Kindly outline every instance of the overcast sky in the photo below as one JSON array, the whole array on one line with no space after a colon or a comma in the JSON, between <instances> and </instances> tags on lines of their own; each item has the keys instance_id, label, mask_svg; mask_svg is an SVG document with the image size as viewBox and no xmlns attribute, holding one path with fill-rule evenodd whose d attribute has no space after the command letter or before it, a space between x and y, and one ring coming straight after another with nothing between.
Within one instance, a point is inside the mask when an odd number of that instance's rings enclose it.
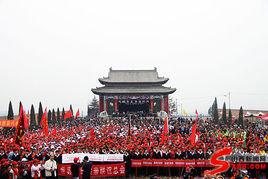
<instances>
[{"instance_id":1,"label":"overcast sky","mask_svg":"<svg viewBox=\"0 0 268 179\"><path fill-rule=\"evenodd\" d=\"M14 111L18 112L18 102L22 101L27 111L33 103L37 110L39 101L49 108L63 107L67 108L72 103L75 111L78 107L85 112L87 104L93 96L91 89L100 85L97 79L108 75L109 67L116 69L152 69L157 66L160 75L170 78L166 86L176 87L177 91L171 96L191 114L196 108L201 112L206 113L215 96L218 97L218 104L221 108L223 102L229 100L224 95L231 91L231 108L238 108L242 106L247 109L268 109L268 0L227 0L223 1L207 0L172 1L141 0L131 1L84 1L52 0L40 1L36 0L26 1L0 0L0 82L1 86L0 101L0 115L6 115L9 101L13 102Z\"/></svg>"}]
</instances>

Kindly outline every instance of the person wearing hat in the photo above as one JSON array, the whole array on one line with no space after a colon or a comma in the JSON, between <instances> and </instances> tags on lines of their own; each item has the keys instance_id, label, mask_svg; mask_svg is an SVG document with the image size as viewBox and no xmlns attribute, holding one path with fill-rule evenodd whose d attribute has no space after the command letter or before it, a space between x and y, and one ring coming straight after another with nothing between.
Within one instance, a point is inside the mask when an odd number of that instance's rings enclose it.
<instances>
[{"instance_id":1,"label":"person wearing hat","mask_svg":"<svg viewBox=\"0 0 268 179\"><path fill-rule=\"evenodd\" d=\"M91 170L92 164L93 163L87 160L89 160L88 156L85 156L83 160L82 168L83 170L82 179L89 179L90 177Z\"/></svg>"},{"instance_id":2,"label":"person wearing hat","mask_svg":"<svg viewBox=\"0 0 268 179\"><path fill-rule=\"evenodd\" d=\"M74 162L71 166L71 170L73 179L79 179L79 174L81 165L80 165L79 161L79 157L75 157L74 160Z\"/></svg>"}]
</instances>

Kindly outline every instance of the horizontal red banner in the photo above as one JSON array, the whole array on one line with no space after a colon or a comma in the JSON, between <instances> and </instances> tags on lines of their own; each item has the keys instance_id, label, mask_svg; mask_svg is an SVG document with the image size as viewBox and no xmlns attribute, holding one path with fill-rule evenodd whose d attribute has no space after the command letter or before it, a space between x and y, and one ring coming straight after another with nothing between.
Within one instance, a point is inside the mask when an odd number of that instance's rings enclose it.
<instances>
[{"instance_id":1,"label":"horizontal red banner","mask_svg":"<svg viewBox=\"0 0 268 179\"><path fill-rule=\"evenodd\" d=\"M143 167L184 167L188 166L197 167L212 167L209 160L189 160L169 159L139 159L141 160L132 159L131 162L131 167L136 167L134 168ZM250 169L248 168L261 169L266 168L266 163L242 162L236 163L231 162L231 166L237 168L245 168Z\"/></svg>"},{"instance_id":2,"label":"horizontal red banner","mask_svg":"<svg viewBox=\"0 0 268 179\"><path fill-rule=\"evenodd\" d=\"M199 167L209 167L211 166L209 162L209 160L176 160L168 159L170 160L162 159L147 159L137 160L133 159L132 161L131 159L131 166L134 167L184 167L188 166Z\"/></svg>"},{"instance_id":3,"label":"horizontal red banner","mask_svg":"<svg viewBox=\"0 0 268 179\"><path fill-rule=\"evenodd\" d=\"M91 176L98 177L110 177L125 176L125 163L117 163L115 164L104 164L92 165L91 172ZM71 164L59 164L58 167L58 176L72 177L71 168ZM81 174L82 176L82 173Z\"/></svg>"}]
</instances>

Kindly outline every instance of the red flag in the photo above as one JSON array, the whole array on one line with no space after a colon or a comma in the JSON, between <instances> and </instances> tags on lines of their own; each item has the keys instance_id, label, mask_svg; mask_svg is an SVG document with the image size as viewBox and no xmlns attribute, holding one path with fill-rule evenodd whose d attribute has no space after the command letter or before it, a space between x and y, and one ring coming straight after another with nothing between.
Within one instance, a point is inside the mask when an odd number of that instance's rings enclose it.
<instances>
[{"instance_id":1,"label":"red flag","mask_svg":"<svg viewBox=\"0 0 268 179\"><path fill-rule=\"evenodd\" d=\"M29 119L27 115L25 114L25 110L24 113L24 125L26 130L30 129L29 128Z\"/></svg>"},{"instance_id":2,"label":"red flag","mask_svg":"<svg viewBox=\"0 0 268 179\"><path fill-rule=\"evenodd\" d=\"M72 114L71 110L70 110L66 112L64 116L64 120L69 119L67 118L72 118Z\"/></svg>"},{"instance_id":3,"label":"red flag","mask_svg":"<svg viewBox=\"0 0 268 179\"><path fill-rule=\"evenodd\" d=\"M24 135L25 131L25 125L24 127L25 121L24 119L25 115L23 110L23 106L21 105L19 117L16 131L15 139L15 143L19 145L21 144L23 135Z\"/></svg>"},{"instance_id":4,"label":"red flag","mask_svg":"<svg viewBox=\"0 0 268 179\"><path fill-rule=\"evenodd\" d=\"M198 139L198 135L196 134L197 126L197 121L195 121L192 127L192 132L189 139L191 143L192 146L196 146L195 145Z\"/></svg>"},{"instance_id":5,"label":"red flag","mask_svg":"<svg viewBox=\"0 0 268 179\"><path fill-rule=\"evenodd\" d=\"M90 140L95 140L95 133L93 128L91 128L90 131Z\"/></svg>"},{"instance_id":6,"label":"red flag","mask_svg":"<svg viewBox=\"0 0 268 179\"><path fill-rule=\"evenodd\" d=\"M79 109L78 109L75 116L75 119L77 119L80 115Z\"/></svg>"},{"instance_id":7,"label":"red flag","mask_svg":"<svg viewBox=\"0 0 268 179\"><path fill-rule=\"evenodd\" d=\"M55 126L51 132L52 135L56 135L57 131L56 132L56 128Z\"/></svg>"},{"instance_id":8,"label":"red flag","mask_svg":"<svg viewBox=\"0 0 268 179\"><path fill-rule=\"evenodd\" d=\"M164 122L164 127L162 133L162 138L161 142L167 141L166 140L168 137L169 132L168 121L168 117L165 117Z\"/></svg>"},{"instance_id":9,"label":"red flag","mask_svg":"<svg viewBox=\"0 0 268 179\"><path fill-rule=\"evenodd\" d=\"M198 115L199 115L196 109L195 112L198 120Z\"/></svg>"},{"instance_id":10,"label":"red flag","mask_svg":"<svg viewBox=\"0 0 268 179\"><path fill-rule=\"evenodd\" d=\"M48 136L48 127L47 112L47 108L46 108L43 114L41 121L41 126L45 135Z\"/></svg>"}]
</instances>

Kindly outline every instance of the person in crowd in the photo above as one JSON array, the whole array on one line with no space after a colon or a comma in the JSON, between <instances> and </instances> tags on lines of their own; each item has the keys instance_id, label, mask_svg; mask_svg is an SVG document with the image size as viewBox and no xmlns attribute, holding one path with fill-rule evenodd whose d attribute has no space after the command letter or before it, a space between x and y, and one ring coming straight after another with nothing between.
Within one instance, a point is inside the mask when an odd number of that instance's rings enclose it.
<instances>
[{"instance_id":1,"label":"person in crowd","mask_svg":"<svg viewBox=\"0 0 268 179\"><path fill-rule=\"evenodd\" d=\"M79 158L77 157L75 157L74 160L74 162L71 166L71 170L73 179L79 179L79 177L81 166L79 162Z\"/></svg>"},{"instance_id":2,"label":"person in crowd","mask_svg":"<svg viewBox=\"0 0 268 179\"><path fill-rule=\"evenodd\" d=\"M33 162L33 165L31 167L31 178L34 179L40 179L41 177L41 171L42 167L38 160L36 158Z\"/></svg>"},{"instance_id":3,"label":"person in crowd","mask_svg":"<svg viewBox=\"0 0 268 179\"><path fill-rule=\"evenodd\" d=\"M23 140L20 146L14 143L14 132L10 131L4 133L0 128L0 164L4 164L7 160L20 162L22 160L31 162L35 159L42 160L50 158L49 154L51 150L55 151L55 157L54 162L61 163L62 154L67 153L76 153L81 152L95 154L99 153L110 154L124 154L129 162L132 159L141 159L145 158L152 159L209 159L216 150L229 146L233 148L233 154L244 155L251 153L264 155L268 155L268 132L264 125L258 125L253 122L246 122L244 126L240 126L235 123L229 126L221 122L217 125L210 119L203 120L203 119L198 120L197 129L199 136L195 146L192 146L188 139L191 133L191 128L193 124L193 120L186 118L169 118L170 131L165 142L161 140L161 136L163 129L163 121L156 117L143 117L138 114L133 114L131 118L131 123L130 127L127 114L120 114L122 117L117 117L102 119L95 117L78 119L74 121L67 121L62 125L56 125L56 133L45 136L41 129L26 131L23 138L28 140ZM0 168L0 175L6 174L6 166ZM127 167L131 167L128 162ZM49 170L45 173L51 173Z\"/></svg>"},{"instance_id":4,"label":"person in crowd","mask_svg":"<svg viewBox=\"0 0 268 179\"><path fill-rule=\"evenodd\" d=\"M12 168L14 176L14 179L17 179L19 175L18 162L17 161L13 161L12 164Z\"/></svg>"},{"instance_id":5,"label":"person in crowd","mask_svg":"<svg viewBox=\"0 0 268 179\"><path fill-rule=\"evenodd\" d=\"M83 172L82 175L82 179L89 179L90 177L91 170L92 164L89 160L88 156L85 156L83 160L82 167Z\"/></svg>"},{"instance_id":6,"label":"person in crowd","mask_svg":"<svg viewBox=\"0 0 268 179\"><path fill-rule=\"evenodd\" d=\"M57 164L55 160L54 159L54 153L52 152L50 152L50 159L45 162L44 167L45 171L45 175L47 179L55 179L57 174L56 172L57 168Z\"/></svg>"}]
</instances>

